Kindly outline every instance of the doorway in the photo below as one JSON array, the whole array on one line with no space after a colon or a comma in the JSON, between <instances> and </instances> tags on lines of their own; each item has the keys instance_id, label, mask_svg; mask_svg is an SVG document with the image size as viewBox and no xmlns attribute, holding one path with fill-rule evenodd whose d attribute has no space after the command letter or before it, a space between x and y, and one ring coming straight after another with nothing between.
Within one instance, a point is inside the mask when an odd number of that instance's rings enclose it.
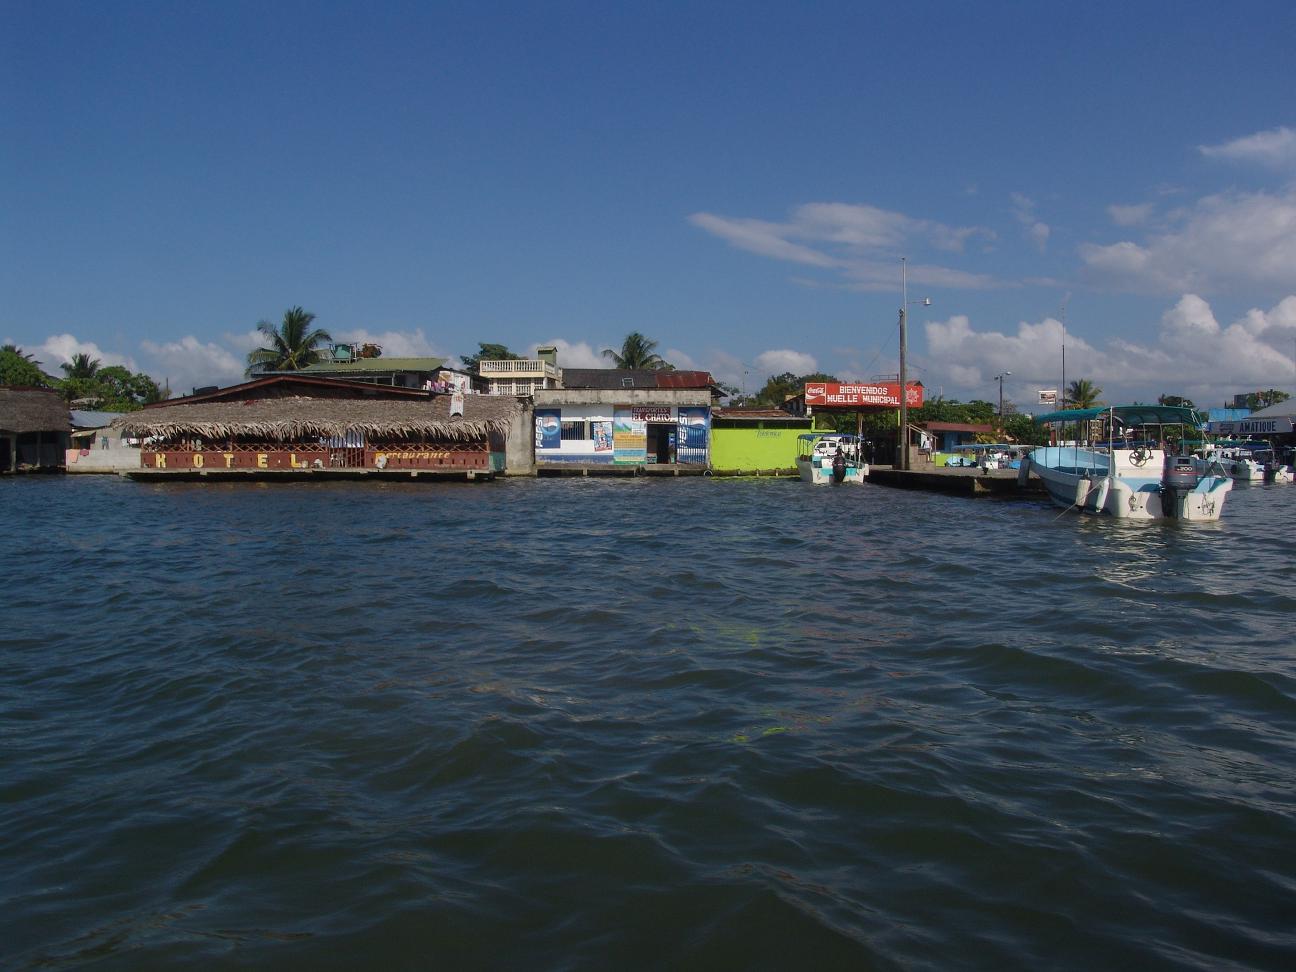
<instances>
[{"instance_id":1,"label":"doorway","mask_svg":"<svg viewBox=\"0 0 1296 972\"><path fill-rule=\"evenodd\" d=\"M646 429L647 461L651 463L666 464L676 462L676 441L677 427L675 423L666 424L648 423Z\"/></svg>"}]
</instances>

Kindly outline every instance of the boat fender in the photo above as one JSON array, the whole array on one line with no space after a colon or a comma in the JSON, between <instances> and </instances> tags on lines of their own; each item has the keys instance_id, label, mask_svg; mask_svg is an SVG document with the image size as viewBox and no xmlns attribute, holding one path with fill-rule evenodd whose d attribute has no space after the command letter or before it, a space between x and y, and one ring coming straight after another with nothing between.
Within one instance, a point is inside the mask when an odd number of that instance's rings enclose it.
<instances>
[{"instance_id":1,"label":"boat fender","mask_svg":"<svg viewBox=\"0 0 1296 972\"><path fill-rule=\"evenodd\" d=\"M1073 505L1078 507L1083 506L1088 495L1091 485L1091 481L1083 478L1076 482L1074 499L1073 500Z\"/></svg>"},{"instance_id":2,"label":"boat fender","mask_svg":"<svg viewBox=\"0 0 1296 972\"><path fill-rule=\"evenodd\" d=\"M1104 478L1098 482L1096 487L1093 491L1093 507L1096 512L1100 512L1104 510L1111 483L1110 478Z\"/></svg>"}]
</instances>

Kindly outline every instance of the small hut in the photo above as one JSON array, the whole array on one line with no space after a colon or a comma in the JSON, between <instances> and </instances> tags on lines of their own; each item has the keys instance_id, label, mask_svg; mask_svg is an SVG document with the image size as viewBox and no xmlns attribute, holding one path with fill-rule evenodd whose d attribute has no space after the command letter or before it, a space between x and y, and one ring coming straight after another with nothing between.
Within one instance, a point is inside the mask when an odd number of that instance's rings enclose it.
<instances>
[{"instance_id":1,"label":"small hut","mask_svg":"<svg viewBox=\"0 0 1296 972\"><path fill-rule=\"evenodd\" d=\"M71 427L68 405L57 392L46 389L0 386L0 473L24 471L60 471L64 469Z\"/></svg>"},{"instance_id":2,"label":"small hut","mask_svg":"<svg viewBox=\"0 0 1296 972\"><path fill-rule=\"evenodd\" d=\"M278 374L227 389L153 405L115 420L112 427L143 440L139 468L126 473L134 478L365 477L491 478L506 469L510 431L527 427L518 401L479 395L461 396Z\"/></svg>"}]
</instances>

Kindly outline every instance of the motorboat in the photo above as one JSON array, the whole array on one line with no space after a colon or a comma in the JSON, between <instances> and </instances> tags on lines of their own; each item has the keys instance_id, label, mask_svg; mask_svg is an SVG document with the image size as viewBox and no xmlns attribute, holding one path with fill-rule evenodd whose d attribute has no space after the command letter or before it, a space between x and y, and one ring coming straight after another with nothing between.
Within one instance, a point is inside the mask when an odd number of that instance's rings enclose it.
<instances>
[{"instance_id":1,"label":"motorboat","mask_svg":"<svg viewBox=\"0 0 1296 972\"><path fill-rule=\"evenodd\" d=\"M803 433L798 438L797 467L802 481L819 484L863 483L868 475L868 464L863 460L861 442L856 436L829 432Z\"/></svg>"},{"instance_id":2,"label":"motorboat","mask_svg":"<svg viewBox=\"0 0 1296 972\"><path fill-rule=\"evenodd\" d=\"M1086 512L1104 514L1120 519L1143 520L1170 518L1192 521L1218 521L1233 480L1218 464L1201 466L1201 460L1191 455L1177 455L1165 448L1164 426L1202 427L1203 417L1193 409L1158 405L1128 405L1069 410L1037 416L1035 422L1046 425L1076 425L1078 435L1073 445L1039 447L1032 451L1019 468L1019 482L1023 483L1032 472L1039 478L1055 505ZM1101 441L1082 446L1083 431L1096 427L1106 431Z\"/></svg>"}]
</instances>

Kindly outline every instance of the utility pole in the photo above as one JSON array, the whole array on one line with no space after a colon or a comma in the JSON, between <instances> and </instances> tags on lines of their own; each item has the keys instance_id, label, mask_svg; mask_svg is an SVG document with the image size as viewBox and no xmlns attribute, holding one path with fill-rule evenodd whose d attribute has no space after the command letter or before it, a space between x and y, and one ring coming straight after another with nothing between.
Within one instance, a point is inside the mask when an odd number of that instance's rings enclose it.
<instances>
[{"instance_id":1,"label":"utility pole","mask_svg":"<svg viewBox=\"0 0 1296 972\"><path fill-rule=\"evenodd\" d=\"M902 302L899 318L899 391L900 405L899 422L900 422L897 463L899 469L906 470L910 469L909 456L907 374L906 362L907 352L907 308L910 303L907 298L907 259L902 256ZM932 303L931 298L922 298L913 302L929 307Z\"/></svg>"}]
</instances>

